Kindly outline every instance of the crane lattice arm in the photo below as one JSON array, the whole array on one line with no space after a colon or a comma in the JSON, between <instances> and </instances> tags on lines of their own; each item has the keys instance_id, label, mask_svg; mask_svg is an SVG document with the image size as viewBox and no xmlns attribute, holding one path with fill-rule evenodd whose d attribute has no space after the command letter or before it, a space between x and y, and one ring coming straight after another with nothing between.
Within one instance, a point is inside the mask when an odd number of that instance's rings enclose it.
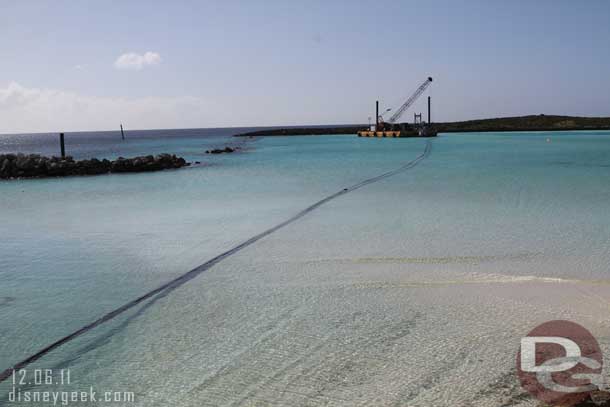
<instances>
[{"instance_id":1,"label":"crane lattice arm","mask_svg":"<svg viewBox=\"0 0 610 407\"><path fill-rule=\"evenodd\" d=\"M395 123L401 116L418 98L426 89L432 81L432 77L428 77L419 87L414 93L414 94L407 99L403 104L391 117L388 121L388 123Z\"/></svg>"}]
</instances>

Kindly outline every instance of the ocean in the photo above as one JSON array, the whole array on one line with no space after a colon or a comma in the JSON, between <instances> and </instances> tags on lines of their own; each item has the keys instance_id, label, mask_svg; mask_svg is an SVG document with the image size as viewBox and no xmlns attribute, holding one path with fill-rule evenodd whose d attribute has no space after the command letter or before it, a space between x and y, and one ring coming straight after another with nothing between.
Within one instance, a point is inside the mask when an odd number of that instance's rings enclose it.
<instances>
[{"instance_id":1,"label":"ocean","mask_svg":"<svg viewBox=\"0 0 610 407\"><path fill-rule=\"evenodd\" d=\"M567 318L591 329L607 355L610 348L610 132L549 132L441 134L435 139L374 139L343 136L232 138L246 129L196 129L127 132L127 140L121 141L119 132L66 133L66 149L74 158L113 158L169 152L202 164L178 170L149 173L0 181L0 371L116 308L299 213L313 203L371 177L397 169L421 156L429 144L430 152L414 166L340 196L216 264L184 285L142 304L41 358L31 368L70 369L71 384L28 385L27 389L133 391L137 406L298 405L490 405L537 405L520 390L514 371L519 339L540 322ZM0 152L58 154L57 134L0 136ZM0 405L32 405L8 401L12 382L0 383ZM211 156L204 150L238 144L238 153Z\"/></svg>"},{"instance_id":2,"label":"ocean","mask_svg":"<svg viewBox=\"0 0 610 407\"><path fill-rule=\"evenodd\" d=\"M234 144L242 139L231 137L232 135L254 130L259 128L219 128L215 129L179 129L157 130L125 130L125 140L122 140L120 131L76 132L65 132L66 154L78 159L100 158L114 159L120 156L127 157L171 152L193 160L204 158L205 150L227 142ZM11 153L34 153L49 156L60 156L59 133L31 133L29 134L0 134L0 154Z\"/></svg>"}]
</instances>

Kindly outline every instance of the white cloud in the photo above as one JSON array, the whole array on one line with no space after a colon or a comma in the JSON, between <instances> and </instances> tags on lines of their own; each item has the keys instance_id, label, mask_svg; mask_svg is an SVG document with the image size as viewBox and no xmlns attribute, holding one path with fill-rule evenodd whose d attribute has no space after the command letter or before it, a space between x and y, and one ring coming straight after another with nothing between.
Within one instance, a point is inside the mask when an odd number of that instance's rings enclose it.
<instances>
[{"instance_id":1,"label":"white cloud","mask_svg":"<svg viewBox=\"0 0 610 407\"><path fill-rule=\"evenodd\" d=\"M161 62L161 58L160 54L156 52L148 51L142 55L132 52L123 54L118 57L114 63L115 69L126 70L140 70L147 66L153 65L157 65Z\"/></svg>"},{"instance_id":2,"label":"white cloud","mask_svg":"<svg viewBox=\"0 0 610 407\"><path fill-rule=\"evenodd\" d=\"M184 96L180 97L162 97L120 98L88 96L66 91L50 89L28 88L12 81L7 87L0 87L0 133L70 131L116 129L121 122L134 129L201 127L218 123L219 115L214 114L212 104L199 97Z\"/></svg>"}]
</instances>

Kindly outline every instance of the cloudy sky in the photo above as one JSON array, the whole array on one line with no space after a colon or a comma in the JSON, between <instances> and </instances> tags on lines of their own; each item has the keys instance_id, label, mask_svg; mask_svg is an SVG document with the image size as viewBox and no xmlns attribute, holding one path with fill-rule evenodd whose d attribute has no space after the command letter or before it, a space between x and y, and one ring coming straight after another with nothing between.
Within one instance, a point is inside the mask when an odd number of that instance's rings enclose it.
<instances>
[{"instance_id":1,"label":"cloudy sky","mask_svg":"<svg viewBox=\"0 0 610 407\"><path fill-rule=\"evenodd\" d=\"M273 1L60 1L0 0L0 133L116 129L121 122L131 129L350 123L365 123L378 97L383 106L397 108L428 75L435 78L429 94L433 97L433 118L440 121L539 113L610 116L610 2L604 1L378 1ZM423 99L413 110L424 111Z\"/></svg>"}]
</instances>

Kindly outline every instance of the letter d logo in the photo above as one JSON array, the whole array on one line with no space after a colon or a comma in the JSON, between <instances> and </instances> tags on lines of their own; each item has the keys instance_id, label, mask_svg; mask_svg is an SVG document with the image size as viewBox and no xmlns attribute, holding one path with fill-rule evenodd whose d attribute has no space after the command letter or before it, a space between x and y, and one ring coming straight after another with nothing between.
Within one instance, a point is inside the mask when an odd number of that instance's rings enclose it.
<instances>
[{"instance_id":1,"label":"letter d logo","mask_svg":"<svg viewBox=\"0 0 610 407\"><path fill-rule=\"evenodd\" d=\"M561 337L549 337L529 336L521 339L521 363L520 367L523 372L560 372L568 370L579 364L577 359L581 357L581 353L579 345L573 341L569 339ZM565 351L565 358L574 359L570 361L564 361L558 364L539 366L536 365L536 344L556 344L562 347Z\"/></svg>"}]
</instances>

